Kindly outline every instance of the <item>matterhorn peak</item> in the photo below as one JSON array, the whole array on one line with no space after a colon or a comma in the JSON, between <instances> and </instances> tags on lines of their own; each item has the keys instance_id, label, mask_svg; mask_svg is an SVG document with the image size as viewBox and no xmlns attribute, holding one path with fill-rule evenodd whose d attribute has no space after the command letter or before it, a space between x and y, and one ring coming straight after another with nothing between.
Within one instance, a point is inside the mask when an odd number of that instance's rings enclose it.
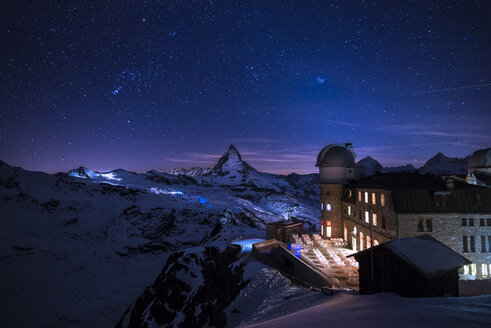
<instances>
[{"instance_id":1,"label":"matterhorn peak","mask_svg":"<svg viewBox=\"0 0 491 328\"><path fill-rule=\"evenodd\" d=\"M243 174L247 171L256 171L256 170L243 161L239 152L235 146L231 144L226 152L222 156L212 170L212 173L223 176L230 173Z\"/></svg>"}]
</instances>

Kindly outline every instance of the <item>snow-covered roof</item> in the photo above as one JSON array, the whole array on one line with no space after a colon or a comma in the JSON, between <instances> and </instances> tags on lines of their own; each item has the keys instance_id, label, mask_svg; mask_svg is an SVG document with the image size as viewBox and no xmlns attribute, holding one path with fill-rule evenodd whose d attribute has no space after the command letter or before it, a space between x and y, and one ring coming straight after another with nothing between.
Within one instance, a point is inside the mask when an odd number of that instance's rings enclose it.
<instances>
[{"instance_id":1,"label":"snow-covered roof","mask_svg":"<svg viewBox=\"0 0 491 328\"><path fill-rule=\"evenodd\" d=\"M399 239L395 239L377 246L373 249L384 247L390 250L425 275L430 276L458 268L471 262L459 254L427 234L422 236ZM358 255L363 253L366 254L371 251L368 249L353 255L358 259Z\"/></svg>"}]
</instances>

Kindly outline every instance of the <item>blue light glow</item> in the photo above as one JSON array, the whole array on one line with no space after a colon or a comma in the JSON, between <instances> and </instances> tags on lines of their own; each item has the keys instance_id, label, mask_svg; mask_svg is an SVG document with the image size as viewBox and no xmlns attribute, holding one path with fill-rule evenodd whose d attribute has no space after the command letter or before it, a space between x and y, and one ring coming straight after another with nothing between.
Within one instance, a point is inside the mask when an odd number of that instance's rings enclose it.
<instances>
[{"instance_id":1,"label":"blue light glow","mask_svg":"<svg viewBox=\"0 0 491 328\"><path fill-rule=\"evenodd\" d=\"M251 252L252 250L252 245L256 243L264 241L264 239L256 238L252 239L234 241L230 244L240 245L242 248L242 253Z\"/></svg>"}]
</instances>

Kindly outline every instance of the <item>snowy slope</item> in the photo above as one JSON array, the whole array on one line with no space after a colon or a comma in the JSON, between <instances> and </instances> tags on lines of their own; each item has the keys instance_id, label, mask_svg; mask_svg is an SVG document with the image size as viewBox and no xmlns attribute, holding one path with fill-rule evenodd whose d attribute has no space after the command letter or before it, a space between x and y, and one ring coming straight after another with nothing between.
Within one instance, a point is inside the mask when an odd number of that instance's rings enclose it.
<instances>
[{"instance_id":1,"label":"snowy slope","mask_svg":"<svg viewBox=\"0 0 491 328\"><path fill-rule=\"evenodd\" d=\"M272 328L299 327L439 327L488 327L491 320L491 295L473 297L449 298L405 298L392 294L386 293L364 296L341 293L327 299L321 304L268 321L243 327Z\"/></svg>"},{"instance_id":2,"label":"snowy slope","mask_svg":"<svg viewBox=\"0 0 491 328\"><path fill-rule=\"evenodd\" d=\"M187 169L183 168L175 168L165 171L165 173L168 173L174 175L184 175L192 177L204 175L210 172L212 170L209 168L192 167L192 168Z\"/></svg>"},{"instance_id":3,"label":"snowy slope","mask_svg":"<svg viewBox=\"0 0 491 328\"><path fill-rule=\"evenodd\" d=\"M99 327L112 326L120 319L121 315L155 279L170 255L192 247L197 248L218 240L226 245L239 236L264 238L264 223L289 218L303 220L307 227L315 227L320 214L317 204L318 191L315 176L277 176L261 173L244 165L247 175L253 179L244 184L236 183L230 172L238 172L231 163L223 160L223 167L229 169L228 174L193 177L154 171L139 174L122 170L101 173L82 168L78 173L50 175L11 167L0 161L0 273L2 277L0 307L4 327L46 326L53 327ZM219 178L219 183L213 184L215 176ZM238 158L229 156L232 161Z\"/></svg>"}]
</instances>

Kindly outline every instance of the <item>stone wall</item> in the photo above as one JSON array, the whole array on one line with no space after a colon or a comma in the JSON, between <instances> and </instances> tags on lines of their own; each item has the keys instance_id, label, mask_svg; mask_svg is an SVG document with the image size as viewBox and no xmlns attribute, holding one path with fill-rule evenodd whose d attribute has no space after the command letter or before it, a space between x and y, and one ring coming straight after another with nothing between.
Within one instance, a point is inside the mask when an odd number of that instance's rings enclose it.
<instances>
[{"instance_id":1,"label":"stone wall","mask_svg":"<svg viewBox=\"0 0 491 328\"><path fill-rule=\"evenodd\" d=\"M487 226L487 219L491 218L490 214L446 213L437 214L433 213L426 213L414 214L398 214L398 220L399 228L398 233L400 238L416 236L423 234L428 234L462 255L472 262L476 264L476 278L489 278L490 274L491 256L491 246L488 238L491 234L491 226ZM475 252L464 252L463 245L463 236L475 236ZM474 219L474 226L462 226L462 218L470 219ZM481 236L485 236L485 252L482 252ZM483 275L482 264L487 265L487 277ZM432 231L428 231L427 226L427 220L431 220L432 224ZM423 227L425 231L419 231L419 226L420 220L423 220ZM484 226L480 226L480 218L484 219ZM468 237L469 251L470 249L470 243ZM462 269L459 273L463 273Z\"/></svg>"},{"instance_id":2,"label":"stone wall","mask_svg":"<svg viewBox=\"0 0 491 328\"><path fill-rule=\"evenodd\" d=\"M338 184L321 184L321 196L322 210L323 230L324 234L322 236L323 238L327 238L327 221L331 221L331 238L343 238L342 213L342 197L345 187L344 185ZM332 207L329 211L327 207L327 203Z\"/></svg>"}]
</instances>

